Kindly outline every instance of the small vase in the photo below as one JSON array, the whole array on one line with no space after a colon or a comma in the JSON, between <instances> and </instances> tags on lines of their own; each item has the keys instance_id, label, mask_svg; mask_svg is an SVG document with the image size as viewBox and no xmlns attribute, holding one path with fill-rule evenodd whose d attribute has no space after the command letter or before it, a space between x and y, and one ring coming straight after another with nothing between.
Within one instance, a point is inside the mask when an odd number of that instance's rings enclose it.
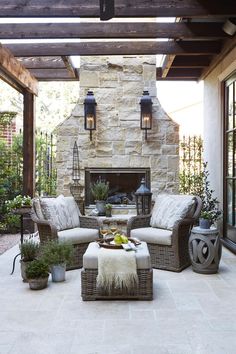
<instances>
[{"instance_id":1,"label":"small vase","mask_svg":"<svg viewBox=\"0 0 236 354\"><path fill-rule=\"evenodd\" d=\"M210 229L211 223L212 222L208 219L200 218L199 221L199 227L202 229Z\"/></svg>"},{"instance_id":2,"label":"small vase","mask_svg":"<svg viewBox=\"0 0 236 354\"><path fill-rule=\"evenodd\" d=\"M30 279L28 279L30 289L33 290L41 290L47 287L48 281L48 277L44 278Z\"/></svg>"},{"instance_id":3,"label":"small vase","mask_svg":"<svg viewBox=\"0 0 236 354\"><path fill-rule=\"evenodd\" d=\"M96 201L96 208L98 211L98 215L101 216L105 216L105 206L106 202L104 201Z\"/></svg>"}]
</instances>

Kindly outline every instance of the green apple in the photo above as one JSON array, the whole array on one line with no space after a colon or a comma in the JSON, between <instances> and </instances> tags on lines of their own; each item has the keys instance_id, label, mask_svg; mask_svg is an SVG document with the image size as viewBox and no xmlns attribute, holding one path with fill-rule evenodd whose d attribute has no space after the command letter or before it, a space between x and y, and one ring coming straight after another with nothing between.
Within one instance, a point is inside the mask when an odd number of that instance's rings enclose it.
<instances>
[{"instance_id":1,"label":"green apple","mask_svg":"<svg viewBox=\"0 0 236 354\"><path fill-rule=\"evenodd\" d=\"M122 236L120 234L116 234L114 237L114 240L115 244L120 245L122 244Z\"/></svg>"},{"instance_id":2,"label":"green apple","mask_svg":"<svg viewBox=\"0 0 236 354\"><path fill-rule=\"evenodd\" d=\"M127 244L128 243L128 239L125 235L121 235L121 237L122 243Z\"/></svg>"}]
</instances>

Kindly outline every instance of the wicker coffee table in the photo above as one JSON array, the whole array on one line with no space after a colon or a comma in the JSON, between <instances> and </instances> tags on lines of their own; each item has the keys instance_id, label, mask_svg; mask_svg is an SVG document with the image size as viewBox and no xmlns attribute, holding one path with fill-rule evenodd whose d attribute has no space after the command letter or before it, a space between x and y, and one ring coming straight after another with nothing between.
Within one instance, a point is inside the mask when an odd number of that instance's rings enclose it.
<instances>
[{"instance_id":1,"label":"wicker coffee table","mask_svg":"<svg viewBox=\"0 0 236 354\"><path fill-rule=\"evenodd\" d=\"M89 246L83 257L83 269L81 275L81 296L84 301L99 300L121 299L148 300L153 300L153 274L151 266L150 255L146 243L142 242L138 247L136 254L137 270L138 275L139 283L136 289L130 294L124 292L124 290L119 290L115 289L109 294L105 294L101 292L101 290L97 289L96 283L96 279L98 274L98 255L100 248L96 242L91 242ZM111 252L116 252L116 250L108 250Z\"/></svg>"}]
</instances>

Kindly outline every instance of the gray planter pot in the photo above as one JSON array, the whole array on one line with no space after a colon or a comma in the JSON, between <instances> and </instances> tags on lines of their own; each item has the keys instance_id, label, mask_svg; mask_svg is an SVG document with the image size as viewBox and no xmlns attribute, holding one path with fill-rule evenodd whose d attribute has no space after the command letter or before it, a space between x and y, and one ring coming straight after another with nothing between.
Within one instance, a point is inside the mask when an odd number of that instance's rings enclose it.
<instances>
[{"instance_id":1,"label":"gray planter pot","mask_svg":"<svg viewBox=\"0 0 236 354\"><path fill-rule=\"evenodd\" d=\"M52 265L50 269L51 271L52 281L55 282L61 282L65 281L66 264L61 264L59 265Z\"/></svg>"},{"instance_id":2,"label":"gray planter pot","mask_svg":"<svg viewBox=\"0 0 236 354\"><path fill-rule=\"evenodd\" d=\"M96 209L97 209L99 214L97 215L101 216L105 216L105 210L106 212L105 207L106 202L104 201L96 201Z\"/></svg>"},{"instance_id":3,"label":"gray planter pot","mask_svg":"<svg viewBox=\"0 0 236 354\"><path fill-rule=\"evenodd\" d=\"M26 274L26 270L28 266L32 261L24 261L23 258L20 262L21 266L21 274L23 281L24 282L28 282L28 280Z\"/></svg>"},{"instance_id":4,"label":"gray planter pot","mask_svg":"<svg viewBox=\"0 0 236 354\"><path fill-rule=\"evenodd\" d=\"M202 229L210 229L211 223L212 222L208 219L200 218L199 221L199 227Z\"/></svg>"},{"instance_id":5,"label":"gray planter pot","mask_svg":"<svg viewBox=\"0 0 236 354\"><path fill-rule=\"evenodd\" d=\"M46 288L48 283L48 277L44 278L32 279L28 279L30 289L35 290L40 290Z\"/></svg>"}]
</instances>

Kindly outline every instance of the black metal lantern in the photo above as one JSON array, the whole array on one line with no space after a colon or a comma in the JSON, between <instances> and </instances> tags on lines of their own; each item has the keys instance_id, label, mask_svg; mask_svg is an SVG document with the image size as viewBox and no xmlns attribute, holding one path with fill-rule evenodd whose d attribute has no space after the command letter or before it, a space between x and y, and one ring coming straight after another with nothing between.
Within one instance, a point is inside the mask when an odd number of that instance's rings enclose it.
<instances>
[{"instance_id":1,"label":"black metal lantern","mask_svg":"<svg viewBox=\"0 0 236 354\"><path fill-rule=\"evenodd\" d=\"M147 140L147 130L153 129L152 128L152 100L147 90L144 90L143 92L143 96L141 97L140 104L141 108L140 123L140 128L143 130L145 130L145 140Z\"/></svg>"},{"instance_id":2,"label":"black metal lantern","mask_svg":"<svg viewBox=\"0 0 236 354\"><path fill-rule=\"evenodd\" d=\"M138 215L145 215L150 214L151 210L151 200L152 194L145 184L145 180L146 179L142 178L140 187L139 187L135 193L136 199L137 216Z\"/></svg>"},{"instance_id":3,"label":"black metal lantern","mask_svg":"<svg viewBox=\"0 0 236 354\"><path fill-rule=\"evenodd\" d=\"M92 91L88 91L87 95L84 101L84 124L85 130L89 130L90 132L90 140L92 140L92 131L95 130L96 130L96 107L97 103L96 103L94 95Z\"/></svg>"},{"instance_id":4,"label":"black metal lantern","mask_svg":"<svg viewBox=\"0 0 236 354\"><path fill-rule=\"evenodd\" d=\"M114 0L100 0L100 20L103 20L101 21L112 19L110 18L114 17L115 11L115 5Z\"/></svg>"}]
</instances>

